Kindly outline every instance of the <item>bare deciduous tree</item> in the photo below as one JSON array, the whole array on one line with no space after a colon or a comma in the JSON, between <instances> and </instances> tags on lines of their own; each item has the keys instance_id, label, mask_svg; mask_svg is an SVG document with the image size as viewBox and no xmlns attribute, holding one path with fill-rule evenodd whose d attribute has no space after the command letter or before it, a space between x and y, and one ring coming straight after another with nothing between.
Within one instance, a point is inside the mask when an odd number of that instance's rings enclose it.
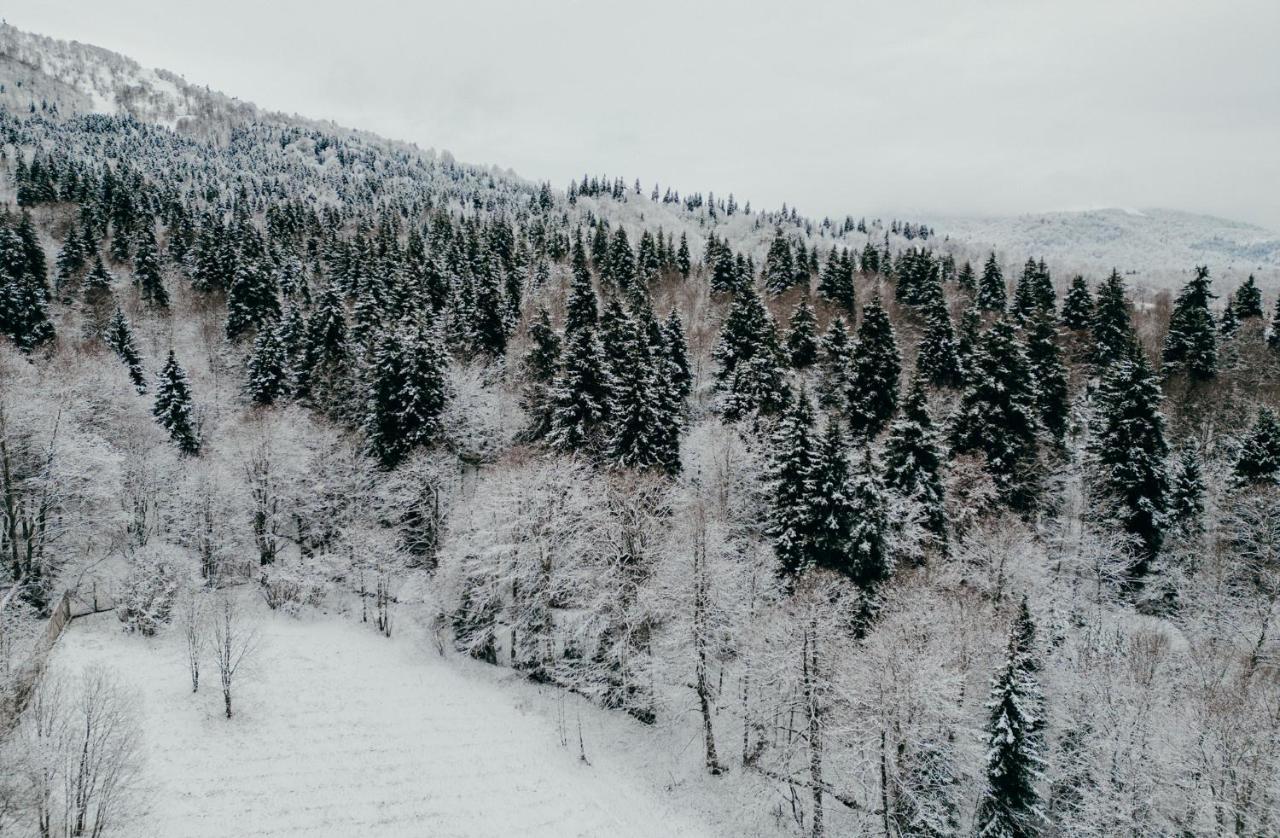
<instances>
[{"instance_id":1,"label":"bare deciduous tree","mask_svg":"<svg viewBox=\"0 0 1280 838\"><path fill-rule=\"evenodd\" d=\"M232 718L232 690L236 675L256 650L258 643L257 629L248 624L231 597L224 595L212 610L209 623L208 637L219 673L226 718Z\"/></svg>"}]
</instances>

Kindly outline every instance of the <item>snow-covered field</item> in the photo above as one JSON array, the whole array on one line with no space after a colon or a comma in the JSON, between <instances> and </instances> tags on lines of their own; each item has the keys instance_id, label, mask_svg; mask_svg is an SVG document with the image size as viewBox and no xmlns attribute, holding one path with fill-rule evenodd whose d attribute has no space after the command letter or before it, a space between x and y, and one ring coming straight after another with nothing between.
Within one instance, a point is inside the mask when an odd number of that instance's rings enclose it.
<instances>
[{"instance_id":1,"label":"snow-covered field","mask_svg":"<svg viewBox=\"0 0 1280 838\"><path fill-rule=\"evenodd\" d=\"M58 643L53 668L72 675L86 665L105 664L136 696L143 728L145 808L123 833L133 836L457 836L698 836L718 834L698 816L678 810L679 804L646 773L596 755L598 718L586 716L588 764L578 758L577 715L591 710L569 709L563 732L548 708L555 699L523 685L505 684L482 666L445 659L407 639L382 637L366 626L336 618L263 617L257 662L237 690L234 719L223 718L216 671L207 672L199 694L192 694L176 629L151 640L124 634L112 613L75 621Z\"/></svg>"}]
</instances>

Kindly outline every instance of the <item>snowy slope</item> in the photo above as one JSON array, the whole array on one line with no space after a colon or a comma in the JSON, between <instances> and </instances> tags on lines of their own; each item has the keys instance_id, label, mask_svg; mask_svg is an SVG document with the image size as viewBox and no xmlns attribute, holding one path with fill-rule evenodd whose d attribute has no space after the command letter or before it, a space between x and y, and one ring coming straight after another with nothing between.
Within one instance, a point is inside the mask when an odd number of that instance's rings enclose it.
<instances>
[{"instance_id":1,"label":"snowy slope","mask_svg":"<svg viewBox=\"0 0 1280 838\"><path fill-rule=\"evenodd\" d=\"M149 640L124 634L111 613L75 622L59 642L53 668L71 674L90 664L105 664L136 692L144 724L145 780L150 787L148 812L124 831L131 836L419 836L702 836L718 833L680 812L663 792L592 751L598 740L588 732L589 765L578 760L576 720L566 749L551 717L519 707L518 696L468 666L458 666L402 640L388 640L356 624L327 619L266 618L259 660L237 695L237 714L230 722L221 716L215 670L199 695L192 695L177 634Z\"/></svg>"},{"instance_id":2,"label":"snowy slope","mask_svg":"<svg viewBox=\"0 0 1280 838\"><path fill-rule=\"evenodd\" d=\"M953 238L980 249L1003 251L1015 262L1030 256L1043 257L1060 272L1073 271L1096 274L1116 268L1135 275L1156 287L1179 281L1196 264L1209 264L1216 275L1255 273L1263 284L1275 285L1280 268L1280 234L1249 224L1204 215L1161 209L1141 210L1107 209L1081 212L1061 212L990 218L940 217L926 219Z\"/></svg>"}]
</instances>

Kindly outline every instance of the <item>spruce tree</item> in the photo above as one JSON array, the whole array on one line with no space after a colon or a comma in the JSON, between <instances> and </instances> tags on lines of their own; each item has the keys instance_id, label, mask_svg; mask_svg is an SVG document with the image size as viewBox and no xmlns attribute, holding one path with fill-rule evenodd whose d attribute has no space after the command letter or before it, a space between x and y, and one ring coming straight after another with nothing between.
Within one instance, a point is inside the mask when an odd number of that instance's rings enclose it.
<instances>
[{"instance_id":1,"label":"spruce tree","mask_svg":"<svg viewBox=\"0 0 1280 838\"><path fill-rule=\"evenodd\" d=\"M984 786L978 803L975 834L981 838L1033 838L1040 835L1047 822L1037 787L1043 768L1041 722L1035 710L1044 702L1035 677L1028 669L1020 645L1021 633L1016 623L1011 629L1004 663L993 679L987 728L988 740Z\"/></svg>"},{"instance_id":2,"label":"spruce tree","mask_svg":"<svg viewBox=\"0 0 1280 838\"><path fill-rule=\"evenodd\" d=\"M529 345L524 357L524 367L525 373L531 381L542 384L549 383L554 376L558 365L561 345L559 337L552 326L549 312L544 305L539 307L528 330Z\"/></svg>"},{"instance_id":3,"label":"spruce tree","mask_svg":"<svg viewBox=\"0 0 1280 838\"><path fill-rule=\"evenodd\" d=\"M472 347L477 351L492 358L499 358L505 354L508 333L501 279L499 275L502 270L499 261L486 251L478 256L474 276L474 310L469 330Z\"/></svg>"},{"instance_id":4,"label":"spruce tree","mask_svg":"<svg viewBox=\"0 0 1280 838\"><path fill-rule=\"evenodd\" d=\"M898 399L898 381L901 370L901 358L890 319L878 300L873 299L864 308L862 321L857 334L857 343L852 363L848 393L849 422L854 434L868 438L876 436L896 410Z\"/></svg>"},{"instance_id":5,"label":"spruce tree","mask_svg":"<svg viewBox=\"0 0 1280 838\"><path fill-rule=\"evenodd\" d=\"M268 324L260 329L254 340L246 366L246 391L255 405L270 405L287 393L290 379L286 351L278 328L273 324Z\"/></svg>"},{"instance_id":6,"label":"spruce tree","mask_svg":"<svg viewBox=\"0 0 1280 838\"><path fill-rule=\"evenodd\" d=\"M416 447L429 444L437 438L441 429L440 418L445 408L447 391L442 353L429 326L424 322L407 321L387 328L377 343L371 368L365 419L365 429L371 452L384 468L394 468Z\"/></svg>"},{"instance_id":7,"label":"spruce tree","mask_svg":"<svg viewBox=\"0 0 1280 838\"><path fill-rule=\"evenodd\" d=\"M171 439L183 454L196 456L199 452L200 443L193 426L193 407L190 386L186 373L177 361L174 352L170 349L164 366L159 374L153 413L157 421L169 434Z\"/></svg>"},{"instance_id":8,"label":"spruce tree","mask_svg":"<svg viewBox=\"0 0 1280 838\"><path fill-rule=\"evenodd\" d=\"M852 314L856 306L856 295L853 279L852 267L847 249L838 255L833 245L823 268L818 288L818 292L825 298L841 306L847 312Z\"/></svg>"},{"instance_id":9,"label":"spruce tree","mask_svg":"<svg viewBox=\"0 0 1280 838\"><path fill-rule=\"evenodd\" d=\"M91 306L101 303L110 295L113 279L99 256L95 256L92 268L86 276L83 287L85 299Z\"/></svg>"},{"instance_id":10,"label":"spruce tree","mask_svg":"<svg viewBox=\"0 0 1280 838\"><path fill-rule=\"evenodd\" d=\"M692 390L693 376L683 324L676 309L672 308L663 326L667 353L671 366L671 381L677 401L682 408Z\"/></svg>"},{"instance_id":11,"label":"spruce tree","mask_svg":"<svg viewBox=\"0 0 1280 838\"><path fill-rule=\"evenodd\" d=\"M985 263L976 293L975 302L979 310L986 312L1004 313L1008 296L1003 274L993 251Z\"/></svg>"},{"instance_id":12,"label":"spruce tree","mask_svg":"<svg viewBox=\"0 0 1280 838\"><path fill-rule=\"evenodd\" d=\"M812 493L809 512L811 516L812 542L810 557L812 564L852 576L850 561L850 540L854 525L854 509L850 500L850 472L845 435L837 418L829 417L821 438L815 442L812 457L810 486Z\"/></svg>"},{"instance_id":13,"label":"spruce tree","mask_svg":"<svg viewBox=\"0 0 1280 838\"><path fill-rule=\"evenodd\" d=\"M786 342L788 355L792 367L799 370L808 369L817 359L818 348L816 333L817 324L813 310L806 299L802 299L793 311L790 319Z\"/></svg>"},{"instance_id":14,"label":"spruce tree","mask_svg":"<svg viewBox=\"0 0 1280 838\"><path fill-rule=\"evenodd\" d=\"M718 388L724 395L723 409L726 417L734 421L757 411L767 414L775 413L785 402L787 390L782 372L776 326L758 294L750 289L745 289L733 299L713 355L718 364L717 376Z\"/></svg>"},{"instance_id":15,"label":"spruce tree","mask_svg":"<svg viewBox=\"0 0 1280 838\"><path fill-rule=\"evenodd\" d=\"M779 574L790 583L813 564L815 536L814 480L815 476L814 413L808 397L803 388L781 416L773 440L773 458L768 529L779 564Z\"/></svg>"},{"instance_id":16,"label":"spruce tree","mask_svg":"<svg viewBox=\"0 0 1280 838\"><path fill-rule=\"evenodd\" d=\"M146 392L146 381L141 359L136 347L132 331L121 309L117 307L105 331L104 339L128 369L130 378L137 392L141 394Z\"/></svg>"},{"instance_id":17,"label":"spruce tree","mask_svg":"<svg viewBox=\"0 0 1280 838\"><path fill-rule=\"evenodd\" d=\"M143 300L153 307L161 309L167 308L169 304L169 296L164 284L159 262L154 232L150 223L143 225L138 233L133 272L134 282L139 288Z\"/></svg>"},{"instance_id":18,"label":"spruce tree","mask_svg":"<svg viewBox=\"0 0 1280 838\"><path fill-rule=\"evenodd\" d=\"M1273 351L1280 351L1280 298L1278 298L1267 335L1267 344Z\"/></svg>"},{"instance_id":19,"label":"spruce tree","mask_svg":"<svg viewBox=\"0 0 1280 838\"><path fill-rule=\"evenodd\" d=\"M1055 441L1060 443L1065 436L1069 414L1067 373L1057 342L1057 331L1049 313L1037 311L1031 315L1031 321L1027 328L1027 354L1032 380L1035 387L1039 419L1043 427Z\"/></svg>"},{"instance_id":20,"label":"spruce tree","mask_svg":"<svg viewBox=\"0 0 1280 838\"><path fill-rule=\"evenodd\" d=\"M1072 281L1071 285L1064 299L1061 315L1061 322L1064 327L1073 331L1083 331L1089 328L1093 321L1094 311L1093 298L1088 285L1083 276L1077 275Z\"/></svg>"},{"instance_id":21,"label":"spruce tree","mask_svg":"<svg viewBox=\"0 0 1280 838\"><path fill-rule=\"evenodd\" d=\"M676 255L676 266L682 277L687 279L691 271L692 266L689 247L686 234L682 232L680 241L680 245Z\"/></svg>"},{"instance_id":22,"label":"spruce tree","mask_svg":"<svg viewBox=\"0 0 1280 838\"><path fill-rule=\"evenodd\" d=\"M1204 499L1206 487L1198 454L1194 446L1188 444L1183 446L1170 478L1169 505L1169 520L1171 527L1185 535L1196 535L1204 531Z\"/></svg>"},{"instance_id":23,"label":"spruce tree","mask_svg":"<svg viewBox=\"0 0 1280 838\"><path fill-rule=\"evenodd\" d=\"M1099 468L1098 486L1110 502L1124 531L1138 540L1141 550L1131 571L1136 581L1145 575L1163 540L1169 488L1166 464L1168 449L1164 434L1164 418L1160 410L1162 396L1160 386L1142 351L1135 346L1127 358L1114 362L1103 377L1099 390L1090 450Z\"/></svg>"},{"instance_id":24,"label":"spruce tree","mask_svg":"<svg viewBox=\"0 0 1280 838\"><path fill-rule=\"evenodd\" d=\"M1037 315L1053 315L1055 305L1055 295L1050 275L1043 261L1038 263L1034 260L1028 259L1024 266L1023 272L1016 285L1012 311L1021 318L1030 318Z\"/></svg>"},{"instance_id":25,"label":"spruce tree","mask_svg":"<svg viewBox=\"0 0 1280 838\"><path fill-rule=\"evenodd\" d=\"M900 497L916 502L923 514L925 527L937 538L945 538L946 523L943 484L941 476L943 454L928 406L924 372L918 366L898 419L891 424L885 444L885 485Z\"/></svg>"},{"instance_id":26,"label":"spruce tree","mask_svg":"<svg viewBox=\"0 0 1280 838\"><path fill-rule=\"evenodd\" d=\"M917 349L917 367L931 385L946 388L959 386L962 379L961 361L957 338L946 305L939 302L928 309L925 329Z\"/></svg>"},{"instance_id":27,"label":"spruce tree","mask_svg":"<svg viewBox=\"0 0 1280 838\"><path fill-rule=\"evenodd\" d=\"M576 257L581 251L580 241L575 247L575 262L572 281L566 305L564 329L567 337L584 327L594 328L598 320L598 302L592 283L591 275L583 259L580 266Z\"/></svg>"},{"instance_id":28,"label":"spruce tree","mask_svg":"<svg viewBox=\"0 0 1280 838\"><path fill-rule=\"evenodd\" d=\"M790 288L795 282L796 267L792 255L791 245L782 232L781 228L777 228L766 258L763 270L763 276L766 289L773 294L781 294Z\"/></svg>"},{"instance_id":29,"label":"spruce tree","mask_svg":"<svg viewBox=\"0 0 1280 838\"><path fill-rule=\"evenodd\" d=\"M553 447L565 452L572 452L591 447L596 443L599 429L605 417L608 383L603 357L593 327L583 326L567 336L558 372L552 384L550 397L551 411L548 441Z\"/></svg>"},{"instance_id":30,"label":"spruce tree","mask_svg":"<svg viewBox=\"0 0 1280 838\"><path fill-rule=\"evenodd\" d=\"M1234 476L1240 483L1268 483L1280 481L1280 424L1274 411L1265 407L1260 409L1256 421L1241 442L1234 467Z\"/></svg>"},{"instance_id":31,"label":"spruce tree","mask_svg":"<svg viewBox=\"0 0 1280 838\"><path fill-rule=\"evenodd\" d=\"M48 317L47 306L49 295L44 270L44 257L37 241L28 242L24 240L22 233L0 220L0 334L8 335L22 351L28 352L54 337L54 328Z\"/></svg>"},{"instance_id":32,"label":"spruce tree","mask_svg":"<svg viewBox=\"0 0 1280 838\"><path fill-rule=\"evenodd\" d=\"M1236 316L1242 320L1255 317L1259 318L1263 317L1263 303L1261 291L1257 286L1254 275L1250 274L1245 282L1236 292L1234 298Z\"/></svg>"},{"instance_id":33,"label":"spruce tree","mask_svg":"<svg viewBox=\"0 0 1280 838\"><path fill-rule=\"evenodd\" d=\"M1201 381L1213 378L1217 370L1217 342L1214 320L1209 308L1210 301L1214 296L1209 289L1210 281L1208 267L1198 266L1195 270L1195 277L1186 284L1175 300L1162 355L1167 375L1185 372L1192 380Z\"/></svg>"},{"instance_id":34,"label":"spruce tree","mask_svg":"<svg viewBox=\"0 0 1280 838\"><path fill-rule=\"evenodd\" d=\"M1231 297L1227 297L1218 325L1218 332L1223 339L1228 339L1236 334L1239 330L1240 322L1235 309L1234 301Z\"/></svg>"},{"instance_id":35,"label":"spruce tree","mask_svg":"<svg viewBox=\"0 0 1280 838\"><path fill-rule=\"evenodd\" d=\"M983 334L973 354L960 406L953 420L951 442L958 453L980 452L985 456L987 472L992 476L1003 502L1015 510L1024 511L1031 508L1038 494L1037 456L1038 412L1030 364L1010 322L1002 318Z\"/></svg>"},{"instance_id":36,"label":"spruce tree","mask_svg":"<svg viewBox=\"0 0 1280 838\"><path fill-rule=\"evenodd\" d=\"M641 321L635 319L624 322L623 362L616 370L610 386L610 415L609 444L613 460L623 467L642 469L673 465L666 445L671 436L669 422L679 422L664 409L668 406L661 391L669 379L660 379L655 370L656 362L665 366L665 358L655 358Z\"/></svg>"},{"instance_id":37,"label":"spruce tree","mask_svg":"<svg viewBox=\"0 0 1280 838\"><path fill-rule=\"evenodd\" d=\"M1124 282L1116 269L1111 274L1098 292L1092 324L1092 335L1094 343L1093 360L1100 367L1104 367L1117 360L1130 357L1136 340L1132 327L1129 302L1126 295Z\"/></svg>"},{"instance_id":38,"label":"spruce tree","mask_svg":"<svg viewBox=\"0 0 1280 838\"><path fill-rule=\"evenodd\" d=\"M838 316L832 319L822 340L819 355L819 372L817 384L818 400L820 406L826 409L838 409L842 411L847 403L847 397L851 364L850 339L844 319Z\"/></svg>"},{"instance_id":39,"label":"spruce tree","mask_svg":"<svg viewBox=\"0 0 1280 838\"><path fill-rule=\"evenodd\" d=\"M959 270L956 276L956 284L963 290L972 295L976 294L978 286L976 274L971 263L967 261Z\"/></svg>"},{"instance_id":40,"label":"spruce tree","mask_svg":"<svg viewBox=\"0 0 1280 838\"><path fill-rule=\"evenodd\" d=\"M889 549L889 525L887 501L882 483L877 473L870 446L864 444L861 457L856 459L849 483L848 493L852 526L849 536L846 573L865 594L874 594L893 572L893 561Z\"/></svg>"},{"instance_id":41,"label":"spruce tree","mask_svg":"<svg viewBox=\"0 0 1280 838\"><path fill-rule=\"evenodd\" d=\"M251 330L256 329L278 318L280 311L278 296L273 275L263 261L255 233L248 240L256 243L246 249L237 261L227 296L227 306L226 335L229 340L237 340Z\"/></svg>"}]
</instances>

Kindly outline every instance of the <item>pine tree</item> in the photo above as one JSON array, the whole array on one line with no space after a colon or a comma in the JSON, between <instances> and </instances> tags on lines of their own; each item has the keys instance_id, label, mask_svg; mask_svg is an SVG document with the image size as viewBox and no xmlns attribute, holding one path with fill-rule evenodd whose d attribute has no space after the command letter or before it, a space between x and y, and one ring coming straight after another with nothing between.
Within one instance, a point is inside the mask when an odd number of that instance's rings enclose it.
<instances>
[{"instance_id":1,"label":"pine tree","mask_svg":"<svg viewBox=\"0 0 1280 838\"><path fill-rule=\"evenodd\" d=\"M682 232L680 241L680 245L676 255L676 266L682 277L688 279L692 267L689 247L686 234Z\"/></svg>"},{"instance_id":2,"label":"pine tree","mask_svg":"<svg viewBox=\"0 0 1280 838\"><path fill-rule=\"evenodd\" d=\"M802 299L795 308L790 319L787 337L787 351L792 367L801 370L806 369L816 361L818 349L816 334L817 323L813 310L806 299Z\"/></svg>"},{"instance_id":3,"label":"pine tree","mask_svg":"<svg viewBox=\"0 0 1280 838\"><path fill-rule=\"evenodd\" d=\"M87 275L85 279L83 288L86 302L95 305L102 302L110 295L113 278L107 270L100 257L95 256L93 266Z\"/></svg>"},{"instance_id":4,"label":"pine tree","mask_svg":"<svg viewBox=\"0 0 1280 838\"><path fill-rule=\"evenodd\" d=\"M1260 409L1256 421L1241 443L1234 468L1234 474L1237 480L1243 483L1267 483L1280 481L1280 422L1272 409L1264 407Z\"/></svg>"},{"instance_id":5,"label":"pine tree","mask_svg":"<svg viewBox=\"0 0 1280 838\"><path fill-rule=\"evenodd\" d=\"M870 446L864 444L861 458L857 459L849 483L848 493L852 526L849 536L846 573L865 594L874 594L880 585L890 577L893 571L893 562L888 543L889 526L887 502L882 484L877 474ZM868 608L870 603L865 601L864 608Z\"/></svg>"},{"instance_id":6,"label":"pine tree","mask_svg":"<svg viewBox=\"0 0 1280 838\"><path fill-rule=\"evenodd\" d=\"M938 538L945 538L946 526L943 483L941 476L943 455L928 407L923 371L918 366L900 414L891 425L885 444L885 482L887 487L902 497L918 504L923 514L925 527Z\"/></svg>"},{"instance_id":7,"label":"pine tree","mask_svg":"<svg viewBox=\"0 0 1280 838\"><path fill-rule=\"evenodd\" d=\"M1038 476L1036 472L1038 420L1035 389L1031 377L1030 361L1016 339L1013 325L1001 318L982 337L973 354L961 403L953 421L950 440L958 453L980 452L986 457L986 468L993 478L1004 503L1016 510L1029 510L1038 494Z\"/></svg>"},{"instance_id":8,"label":"pine tree","mask_svg":"<svg viewBox=\"0 0 1280 838\"><path fill-rule=\"evenodd\" d=\"M1163 540L1169 487L1166 465L1168 449L1164 434L1164 418L1160 410L1162 396L1159 384L1141 350L1135 347L1128 358L1114 362L1103 377L1099 390L1090 450L1100 470L1098 485L1112 504L1122 529L1140 542L1141 552L1131 571L1136 580L1146 574L1150 561L1159 551Z\"/></svg>"},{"instance_id":9,"label":"pine tree","mask_svg":"<svg viewBox=\"0 0 1280 838\"><path fill-rule=\"evenodd\" d=\"M1129 302L1126 295L1124 283L1118 272L1114 269L1098 293L1092 323L1092 334L1094 343L1093 360L1100 367L1104 367L1120 359L1130 357L1136 341L1132 327Z\"/></svg>"},{"instance_id":10,"label":"pine tree","mask_svg":"<svg viewBox=\"0 0 1280 838\"><path fill-rule=\"evenodd\" d=\"M559 337L552 326L549 312L544 305L539 307L528 330L529 346L524 357L524 370L529 379L540 384L549 383L554 376L558 365L561 346Z\"/></svg>"},{"instance_id":11,"label":"pine tree","mask_svg":"<svg viewBox=\"0 0 1280 838\"><path fill-rule=\"evenodd\" d=\"M164 284L159 262L155 237L151 224L147 223L142 226L137 236L137 243L134 261L134 282L139 288L143 300L156 308L163 309L169 306L169 296Z\"/></svg>"},{"instance_id":12,"label":"pine tree","mask_svg":"<svg viewBox=\"0 0 1280 838\"><path fill-rule=\"evenodd\" d=\"M692 391L693 377L683 324L676 309L673 308L663 326L667 353L671 366L671 382L674 394L681 408Z\"/></svg>"},{"instance_id":13,"label":"pine tree","mask_svg":"<svg viewBox=\"0 0 1280 838\"><path fill-rule=\"evenodd\" d=\"M1198 454L1194 446L1185 445L1171 474L1169 497L1169 522L1172 527L1183 534L1193 536L1204 531L1204 498L1206 487Z\"/></svg>"},{"instance_id":14,"label":"pine tree","mask_svg":"<svg viewBox=\"0 0 1280 838\"><path fill-rule=\"evenodd\" d=\"M1270 327L1267 336L1267 343L1270 348L1275 351L1280 351L1280 299L1277 299L1275 310L1270 323Z\"/></svg>"},{"instance_id":15,"label":"pine tree","mask_svg":"<svg viewBox=\"0 0 1280 838\"><path fill-rule=\"evenodd\" d=\"M864 308L862 321L857 334L857 344L853 359L848 392L849 420L854 434L870 438L876 436L896 410L898 399L898 381L901 370L901 358L890 319L878 300L872 300Z\"/></svg>"},{"instance_id":16,"label":"pine tree","mask_svg":"<svg viewBox=\"0 0 1280 838\"><path fill-rule=\"evenodd\" d=\"M786 401L787 390L781 367L776 326L760 298L752 289L745 289L734 297L712 356L718 362L717 385L724 395L724 415L732 421L758 411L767 415L778 411Z\"/></svg>"},{"instance_id":17,"label":"pine tree","mask_svg":"<svg viewBox=\"0 0 1280 838\"><path fill-rule=\"evenodd\" d=\"M1163 357L1166 374L1186 373L1192 380L1203 381L1213 378L1217 370L1217 343L1213 317L1209 309L1209 302L1214 296L1209 289L1209 272L1207 267L1198 266L1195 271L1195 277L1187 283L1176 298L1163 350Z\"/></svg>"},{"instance_id":18,"label":"pine tree","mask_svg":"<svg viewBox=\"0 0 1280 838\"><path fill-rule=\"evenodd\" d=\"M612 457L620 466L641 469L672 465L666 446L671 436L669 423L679 419L668 414L661 389L664 384L655 372L655 360L665 364L665 359L655 359L642 323L637 320L629 320L624 323L623 363L618 366L610 386L610 420L609 441Z\"/></svg>"},{"instance_id":19,"label":"pine tree","mask_svg":"<svg viewBox=\"0 0 1280 838\"><path fill-rule=\"evenodd\" d=\"M117 307L106 329L104 339L128 369L130 378L137 392L141 394L146 392L146 381L141 359L136 347L132 331L121 309Z\"/></svg>"},{"instance_id":20,"label":"pine tree","mask_svg":"<svg viewBox=\"0 0 1280 838\"><path fill-rule=\"evenodd\" d=\"M28 352L54 337L54 326L48 319L47 306L49 296L45 272L43 252L36 241L26 241L20 227L17 231L0 219L0 333L11 337L19 349Z\"/></svg>"},{"instance_id":21,"label":"pine tree","mask_svg":"<svg viewBox=\"0 0 1280 838\"><path fill-rule=\"evenodd\" d=\"M962 289L970 294L976 294L978 285L976 275L971 263L966 261L962 267L958 271L956 278L957 285Z\"/></svg>"},{"instance_id":22,"label":"pine tree","mask_svg":"<svg viewBox=\"0 0 1280 838\"><path fill-rule=\"evenodd\" d=\"M838 316L831 321L823 338L819 353L818 400L821 407L828 409L838 409L843 410L847 403L847 396L851 366L850 339L844 319Z\"/></svg>"},{"instance_id":23,"label":"pine tree","mask_svg":"<svg viewBox=\"0 0 1280 838\"><path fill-rule=\"evenodd\" d=\"M980 311L1001 313L1005 311L1007 300L1007 292L1003 275L993 251L985 263L982 275L978 285L975 301Z\"/></svg>"},{"instance_id":24,"label":"pine tree","mask_svg":"<svg viewBox=\"0 0 1280 838\"><path fill-rule=\"evenodd\" d=\"M808 397L803 388L783 414L773 438L773 462L771 480L771 509L768 528L779 564L779 574L788 582L792 581L813 564L815 535L814 481L815 473L813 432L814 428L814 413Z\"/></svg>"},{"instance_id":25,"label":"pine tree","mask_svg":"<svg viewBox=\"0 0 1280 838\"><path fill-rule=\"evenodd\" d=\"M1218 331L1222 338L1227 339L1235 335L1239 330L1240 322L1235 309L1234 300L1229 296L1224 305L1223 311L1218 324Z\"/></svg>"},{"instance_id":26,"label":"pine tree","mask_svg":"<svg viewBox=\"0 0 1280 838\"><path fill-rule=\"evenodd\" d=\"M1060 443L1065 436L1069 414L1067 373L1057 342L1057 332L1049 313L1036 311L1032 315L1027 334L1027 354L1032 380L1035 387L1039 419L1042 425L1052 438Z\"/></svg>"},{"instance_id":27,"label":"pine tree","mask_svg":"<svg viewBox=\"0 0 1280 838\"><path fill-rule=\"evenodd\" d=\"M428 324L407 321L386 329L377 344L371 369L365 420L365 429L371 452L384 468L394 468L416 447L429 444L437 438L441 428L440 419L445 407L447 391L442 353Z\"/></svg>"},{"instance_id":28,"label":"pine tree","mask_svg":"<svg viewBox=\"0 0 1280 838\"><path fill-rule=\"evenodd\" d=\"M825 298L840 305L847 312L852 314L856 306L856 294L853 279L853 270L847 249L838 255L833 245L823 268L818 288L819 293Z\"/></svg>"},{"instance_id":29,"label":"pine tree","mask_svg":"<svg viewBox=\"0 0 1280 838\"><path fill-rule=\"evenodd\" d=\"M1094 312L1093 298L1088 285L1083 276L1077 275L1072 281L1071 285L1064 299L1061 315L1062 325L1068 329L1079 332L1088 329L1093 322Z\"/></svg>"},{"instance_id":30,"label":"pine tree","mask_svg":"<svg viewBox=\"0 0 1280 838\"><path fill-rule=\"evenodd\" d=\"M781 228L776 228L775 235L766 257L763 274L766 289L773 294L780 294L791 288L795 281L796 269L790 244L783 234Z\"/></svg>"},{"instance_id":31,"label":"pine tree","mask_svg":"<svg viewBox=\"0 0 1280 838\"><path fill-rule=\"evenodd\" d=\"M236 262L227 296L227 308L226 335L229 340L236 340L251 330L256 329L279 318L280 309L274 275L265 263L260 237L247 225L243 225L243 246Z\"/></svg>"},{"instance_id":32,"label":"pine tree","mask_svg":"<svg viewBox=\"0 0 1280 838\"><path fill-rule=\"evenodd\" d=\"M469 330L472 345L476 351L498 359L505 354L508 333L501 279L499 275L501 268L497 260L487 251L479 255L474 273L474 312Z\"/></svg>"},{"instance_id":33,"label":"pine tree","mask_svg":"<svg viewBox=\"0 0 1280 838\"><path fill-rule=\"evenodd\" d=\"M583 327L594 328L598 321L598 304L590 273L583 258L580 265L578 257L582 252L580 240L575 246L575 253L573 277L566 306L564 327L567 338Z\"/></svg>"},{"instance_id":34,"label":"pine tree","mask_svg":"<svg viewBox=\"0 0 1280 838\"><path fill-rule=\"evenodd\" d=\"M1024 266L1023 272L1016 285L1012 310L1019 317L1028 318L1038 315L1053 315L1055 305L1055 295L1050 275L1044 261L1038 262L1029 258Z\"/></svg>"},{"instance_id":35,"label":"pine tree","mask_svg":"<svg viewBox=\"0 0 1280 838\"><path fill-rule=\"evenodd\" d=\"M255 338L246 366L246 390L254 404L270 405L287 393L289 384L289 373L285 348L278 329L269 324L260 330Z\"/></svg>"},{"instance_id":36,"label":"pine tree","mask_svg":"<svg viewBox=\"0 0 1280 838\"><path fill-rule=\"evenodd\" d=\"M177 361L174 352L170 349L166 362L159 375L153 412L158 424L165 429L183 454L196 456L199 452L200 443L192 423L193 406L189 381L184 370Z\"/></svg>"},{"instance_id":37,"label":"pine tree","mask_svg":"<svg viewBox=\"0 0 1280 838\"><path fill-rule=\"evenodd\" d=\"M817 440L813 450L809 486L813 492L809 502L812 532L812 543L809 560L813 565L826 568L852 576L850 561L850 539L855 523L853 516L855 511L850 500L850 471L845 437L838 419L830 417L822 437Z\"/></svg>"},{"instance_id":38,"label":"pine tree","mask_svg":"<svg viewBox=\"0 0 1280 838\"><path fill-rule=\"evenodd\" d=\"M1041 798L1037 786L1043 768L1041 723L1035 709L1043 702L1034 674L1027 669L1021 648L1019 627L1015 624L1011 629L1005 662L993 679L987 730L989 745L986 758L985 782L976 813L976 835L980 838L1032 838L1040 834L1047 821L1041 806Z\"/></svg>"},{"instance_id":39,"label":"pine tree","mask_svg":"<svg viewBox=\"0 0 1280 838\"><path fill-rule=\"evenodd\" d=\"M955 331L945 304L936 304L929 308L924 332L917 349L917 367L931 385L938 387L958 387L962 379L961 360Z\"/></svg>"},{"instance_id":40,"label":"pine tree","mask_svg":"<svg viewBox=\"0 0 1280 838\"><path fill-rule=\"evenodd\" d=\"M1255 278L1251 273L1246 281L1236 292L1234 298L1236 314L1241 320L1256 317L1260 319L1263 315L1263 303L1261 291L1257 287Z\"/></svg>"},{"instance_id":41,"label":"pine tree","mask_svg":"<svg viewBox=\"0 0 1280 838\"><path fill-rule=\"evenodd\" d=\"M606 415L606 403L608 383L601 351L593 327L584 326L567 335L559 369L551 388L551 415L548 442L554 447L565 452L579 451L595 444L598 430Z\"/></svg>"}]
</instances>

